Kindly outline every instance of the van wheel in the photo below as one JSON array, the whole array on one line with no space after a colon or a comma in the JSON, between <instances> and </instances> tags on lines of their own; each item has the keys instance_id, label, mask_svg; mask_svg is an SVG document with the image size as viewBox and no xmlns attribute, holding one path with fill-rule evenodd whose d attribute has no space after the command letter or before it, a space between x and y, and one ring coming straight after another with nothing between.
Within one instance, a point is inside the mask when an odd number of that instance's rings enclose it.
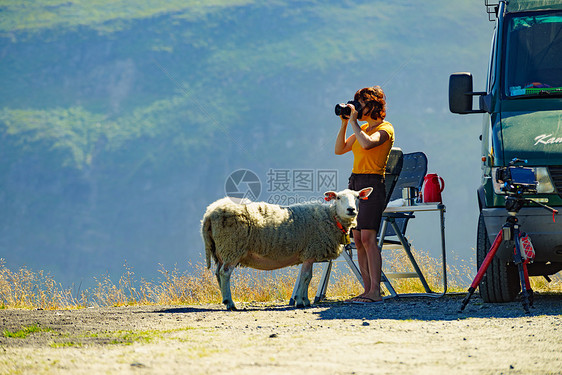
<instances>
[{"instance_id":1,"label":"van wheel","mask_svg":"<svg viewBox=\"0 0 562 375\"><path fill-rule=\"evenodd\" d=\"M513 264L509 264L495 256L492 260L482 280L479 285L480 294L484 302L498 303L505 302L510 302L514 300L520 291L520 285L517 267ZM486 256L491 246L482 214L480 213L478 224L477 241L477 264L479 269Z\"/></svg>"}]
</instances>

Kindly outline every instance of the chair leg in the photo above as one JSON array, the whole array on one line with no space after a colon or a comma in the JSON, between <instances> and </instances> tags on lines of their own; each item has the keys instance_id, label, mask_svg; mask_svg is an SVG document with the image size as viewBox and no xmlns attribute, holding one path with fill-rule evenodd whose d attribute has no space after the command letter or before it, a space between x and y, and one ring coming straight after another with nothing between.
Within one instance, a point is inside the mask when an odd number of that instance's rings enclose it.
<instances>
[{"instance_id":1,"label":"chair leg","mask_svg":"<svg viewBox=\"0 0 562 375\"><path fill-rule=\"evenodd\" d=\"M390 294L389 298L393 298L398 296L396 295L398 295L396 291L393 287L389 280L386 276L382 270L381 271L381 281L382 281L389 292Z\"/></svg>"},{"instance_id":2,"label":"chair leg","mask_svg":"<svg viewBox=\"0 0 562 375\"><path fill-rule=\"evenodd\" d=\"M343 251L342 254L348 265L359 281L362 286L364 287L363 281L360 270L347 252L348 251Z\"/></svg>"},{"instance_id":3,"label":"chair leg","mask_svg":"<svg viewBox=\"0 0 562 375\"><path fill-rule=\"evenodd\" d=\"M382 227L379 234L379 239L378 246L381 252L384 244L384 240L385 234L386 233L389 220L387 217L383 217L383 222Z\"/></svg>"},{"instance_id":4,"label":"chair leg","mask_svg":"<svg viewBox=\"0 0 562 375\"><path fill-rule=\"evenodd\" d=\"M301 272L299 271L295 284L293 290L289 303L290 306L292 306L296 304L295 298L298 287L299 283L300 285ZM302 266L301 264L301 268L302 270Z\"/></svg>"},{"instance_id":5,"label":"chair leg","mask_svg":"<svg viewBox=\"0 0 562 375\"><path fill-rule=\"evenodd\" d=\"M325 266L318 286L316 295L314 300L314 304L315 304L319 302L325 298L326 294L326 292L330 277L331 273L332 265L332 260L330 260L326 266Z\"/></svg>"},{"instance_id":6,"label":"chair leg","mask_svg":"<svg viewBox=\"0 0 562 375\"><path fill-rule=\"evenodd\" d=\"M382 255L382 251L384 243L385 233L386 233L389 221L394 221L392 220L391 220L387 217L383 217L382 227L380 231L379 238L378 246L381 253ZM386 277L385 273L384 273L381 268L381 281L382 281L389 292L391 297L393 298L397 296L397 293L390 282L390 280Z\"/></svg>"}]
</instances>

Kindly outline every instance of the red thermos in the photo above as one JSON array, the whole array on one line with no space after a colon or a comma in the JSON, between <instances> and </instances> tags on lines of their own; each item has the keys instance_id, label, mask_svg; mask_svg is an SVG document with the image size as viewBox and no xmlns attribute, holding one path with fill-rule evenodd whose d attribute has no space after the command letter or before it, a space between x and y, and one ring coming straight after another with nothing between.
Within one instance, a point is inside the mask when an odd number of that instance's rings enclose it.
<instances>
[{"instance_id":1,"label":"red thermos","mask_svg":"<svg viewBox=\"0 0 562 375\"><path fill-rule=\"evenodd\" d=\"M427 174L424 179L423 188L422 187L423 197L423 203L437 202L442 203L442 198L441 193L445 186L443 179L436 174Z\"/></svg>"}]
</instances>

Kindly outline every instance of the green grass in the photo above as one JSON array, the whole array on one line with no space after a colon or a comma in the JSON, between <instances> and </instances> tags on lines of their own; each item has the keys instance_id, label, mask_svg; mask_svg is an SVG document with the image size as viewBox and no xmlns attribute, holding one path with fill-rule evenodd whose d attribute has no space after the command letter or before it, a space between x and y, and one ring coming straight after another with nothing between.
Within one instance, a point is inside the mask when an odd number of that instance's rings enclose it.
<instances>
[{"instance_id":1,"label":"green grass","mask_svg":"<svg viewBox=\"0 0 562 375\"><path fill-rule=\"evenodd\" d=\"M96 341L103 342L108 345L121 345L128 346L137 343L151 343L155 341L163 339L165 335L173 335L174 333L185 332L197 328L189 327L183 327L183 328L164 330L143 330L139 331L133 330L122 330L107 332L93 333L89 333L72 337L66 337L65 339L57 338L57 340L49 345L54 348L80 347L87 346L90 339L95 339ZM185 338L169 337L180 342L185 342Z\"/></svg>"},{"instance_id":2,"label":"green grass","mask_svg":"<svg viewBox=\"0 0 562 375\"><path fill-rule=\"evenodd\" d=\"M19 330L14 332L6 330L3 331L3 333L4 337L11 338L18 338L23 339L27 338L30 334L41 332L48 332L52 330L48 328L39 327L41 326L35 324L23 328Z\"/></svg>"}]
</instances>

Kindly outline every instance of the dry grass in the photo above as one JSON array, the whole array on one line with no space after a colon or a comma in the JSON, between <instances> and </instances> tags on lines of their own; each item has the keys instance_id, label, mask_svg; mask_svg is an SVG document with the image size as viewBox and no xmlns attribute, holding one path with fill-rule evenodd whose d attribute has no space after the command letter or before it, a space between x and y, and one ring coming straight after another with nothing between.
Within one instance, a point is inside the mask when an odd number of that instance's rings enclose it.
<instances>
[{"instance_id":1,"label":"dry grass","mask_svg":"<svg viewBox=\"0 0 562 375\"><path fill-rule=\"evenodd\" d=\"M476 273L473 266L474 262L471 258L468 261L455 258L449 260L447 264L447 292L462 292L466 291ZM432 291L437 292L443 292L442 269L443 267L441 259L434 258L422 251L412 249L412 252L428 283ZM406 253L401 249L392 250L383 250L383 269L385 273L413 273L414 269ZM393 286L398 293L421 293L426 292L418 278L407 278L405 279L395 279L391 280Z\"/></svg>"},{"instance_id":2,"label":"dry grass","mask_svg":"<svg viewBox=\"0 0 562 375\"><path fill-rule=\"evenodd\" d=\"M43 271L34 272L24 267L14 272L6 267L5 261L0 259L0 308L55 309L81 308L91 306L114 306L156 304L176 305L183 304L220 303L221 299L215 275L201 264L196 264L191 272L181 271L176 268L170 271L162 268L160 277L155 281L137 280L133 271L126 263L124 267L124 273L115 284L107 274L96 280L94 287L79 292L64 288L49 275ZM282 270L267 272L238 268L232 278L233 300L243 302L277 302L288 301L291 296L298 271L298 266ZM341 300L360 293L362 289L355 277L350 273L345 262L337 261L334 265L327 293L327 298ZM472 260L460 262L452 257L451 262L461 266L447 266L448 292L465 292L475 273ZM442 291L441 269L442 265L440 261L420 251L413 250L430 286L435 291ZM409 272L411 267L408 259L403 251L384 251L383 269L387 272ZM532 277L531 282L534 290L542 292L562 292L562 277L560 273L552 277L552 283L547 283L543 277ZM415 293L424 291L418 279L396 279L391 282L399 293ZM322 265L316 265L308 294L312 299L315 295L322 271Z\"/></svg>"},{"instance_id":3,"label":"dry grass","mask_svg":"<svg viewBox=\"0 0 562 375\"><path fill-rule=\"evenodd\" d=\"M0 259L0 308L35 308L48 309L71 306L80 306L80 302L73 296L71 291L63 288L49 275L44 273L44 271L33 272L24 267L19 270L14 272L7 268L3 259Z\"/></svg>"}]
</instances>

